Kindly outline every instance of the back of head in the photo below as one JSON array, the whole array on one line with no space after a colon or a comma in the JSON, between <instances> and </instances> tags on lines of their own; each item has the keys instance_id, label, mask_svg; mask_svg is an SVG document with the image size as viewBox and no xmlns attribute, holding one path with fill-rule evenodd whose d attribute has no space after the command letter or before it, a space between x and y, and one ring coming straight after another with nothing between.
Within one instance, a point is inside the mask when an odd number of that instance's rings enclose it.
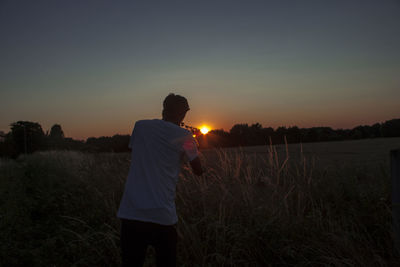
<instances>
[{"instance_id":1,"label":"back of head","mask_svg":"<svg viewBox=\"0 0 400 267\"><path fill-rule=\"evenodd\" d=\"M162 114L164 119L175 119L179 118L183 115L184 116L189 109L188 101L185 97L171 93L164 99L163 104L163 110Z\"/></svg>"}]
</instances>

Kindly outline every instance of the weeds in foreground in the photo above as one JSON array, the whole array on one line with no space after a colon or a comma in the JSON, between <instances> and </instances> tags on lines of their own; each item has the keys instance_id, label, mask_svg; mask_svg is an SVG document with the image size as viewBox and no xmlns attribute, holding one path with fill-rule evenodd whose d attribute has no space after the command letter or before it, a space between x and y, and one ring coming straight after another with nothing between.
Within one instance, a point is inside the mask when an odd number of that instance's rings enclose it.
<instances>
[{"instance_id":1,"label":"weeds in foreground","mask_svg":"<svg viewBox=\"0 0 400 267\"><path fill-rule=\"evenodd\" d=\"M392 252L391 217L389 202L389 178L387 172L373 173L353 170L345 165L335 171L328 172L314 160L304 157L300 151L289 151L287 146L284 155L279 155L272 144L262 156L240 151L214 150L203 153L206 174L200 177L193 176L188 168L184 166L177 189L177 206L179 217L178 231L180 237L178 259L180 266L388 266L399 264ZM85 154L73 152L48 152L35 154L12 161L2 162L0 166L0 240L0 266L119 266L119 222L116 215L129 166L129 154ZM150 250L146 264L152 267L154 251ZM292 153L301 153L300 158L292 159Z\"/></svg>"}]
</instances>

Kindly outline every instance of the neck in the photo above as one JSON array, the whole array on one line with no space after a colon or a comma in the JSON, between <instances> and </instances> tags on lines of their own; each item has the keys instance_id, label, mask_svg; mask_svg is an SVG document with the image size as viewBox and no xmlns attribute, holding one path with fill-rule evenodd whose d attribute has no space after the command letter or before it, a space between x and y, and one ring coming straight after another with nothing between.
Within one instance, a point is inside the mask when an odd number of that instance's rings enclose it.
<instances>
[{"instance_id":1,"label":"neck","mask_svg":"<svg viewBox=\"0 0 400 267\"><path fill-rule=\"evenodd\" d=\"M176 120L168 118L163 118L164 121L167 121L175 124L179 126L180 126L181 122L180 121L175 119Z\"/></svg>"}]
</instances>

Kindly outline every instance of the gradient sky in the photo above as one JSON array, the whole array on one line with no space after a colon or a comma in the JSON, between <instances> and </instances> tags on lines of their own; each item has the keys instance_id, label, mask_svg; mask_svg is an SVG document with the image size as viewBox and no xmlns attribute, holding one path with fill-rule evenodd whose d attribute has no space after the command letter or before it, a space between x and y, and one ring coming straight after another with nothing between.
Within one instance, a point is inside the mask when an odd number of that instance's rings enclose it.
<instances>
[{"instance_id":1,"label":"gradient sky","mask_svg":"<svg viewBox=\"0 0 400 267\"><path fill-rule=\"evenodd\" d=\"M8 132L10 123L20 120L38 121L46 131L55 123L61 124L66 136L81 139L91 136L110 136L117 133L129 134L136 119L160 118L162 101L169 92L178 93L188 98L191 109L185 120L187 124L198 126L205 123L213 127L228 130L236 123L260 123L266 127L291 126L296 125L300 127L329 126L336 128L350 128L362 124L370 124L400 117L400 1L350 1L284 1L226 0L144 1L36 1L1 0L0 6L0 130Z\"/></svg>"}]
</instances>

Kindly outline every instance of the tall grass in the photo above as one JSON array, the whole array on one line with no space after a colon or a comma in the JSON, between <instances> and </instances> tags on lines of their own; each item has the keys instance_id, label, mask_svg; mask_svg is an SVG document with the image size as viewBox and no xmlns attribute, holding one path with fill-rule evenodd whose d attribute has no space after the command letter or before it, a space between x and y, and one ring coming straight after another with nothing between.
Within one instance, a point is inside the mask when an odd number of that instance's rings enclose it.
<instances>
[{"instance_id":1,"label":"tall grass","mask_svg":"<svg viewBox=\"0 0 400 267\"><path fill-rule=\"evenodd\" d=\"M290 162L289 151L280 159L274 147L270 146L267 158L261 159L244 154L239 151L230 155L223 151L219 151L219 160L205 177L197 178L187 173L179 188L178 205L181 216L180 230L183 236L181 261L189 266L194 262L200 265L230 266L235 265L268 266L284 265L312 266L319 265L348 266L390 266L394 257L392 253L388 180L387 173L357 173L344 166L335 173L329 173L315 167L316 162L302 157L299 162Z\"/></svg>"},{"instance_id":2,"label":"tall grass","mask_svg":"<svg viewBox=\"0 0 400 267\"><path fill-rule=\"evenodd\" d=\"M206 172L202 177L194 176L188 168L184 165L177 190L178 228L179 237L178 266L392 266L400 263L392 252L390 193L388 171L383 170L372 173L364 169L355 169L344 164L333 171L318 165L318 161L304 157L300 151L286 151L281 155L270 145L264 157L239 150L216 150L204 152L203 156ZM129 154L85 154L73 152L49 152L35 154L12 161L3 161L0 166L0 266L116 266L120 265L119 244L119 222L116 215L129 166ZM149 250L146 266L153 266L154 250ZM292 153L301 153L294 161Z\"/></svg>"}]
</instances>

